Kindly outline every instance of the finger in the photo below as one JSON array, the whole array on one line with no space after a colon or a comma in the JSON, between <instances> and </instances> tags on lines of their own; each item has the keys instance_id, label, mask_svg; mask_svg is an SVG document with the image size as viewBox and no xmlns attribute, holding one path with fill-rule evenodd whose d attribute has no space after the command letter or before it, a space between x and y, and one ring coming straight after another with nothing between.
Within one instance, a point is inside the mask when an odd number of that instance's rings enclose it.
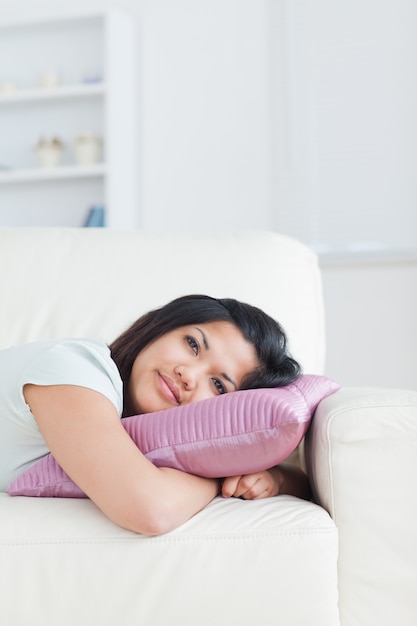
<instances>
[{"instance_id":1,"label":"finger","mask_svg":"<svg viewBox=\"0 0 417 626\"><path fill-rule=\"evenodd\" d=\"M246 499L252 499L262 491L264 487L264 484L260 482L260 477L256 474L252 474L241 477L234 494L235 497L240 497Z\"/></svg>"},{"instance_id":2,"label":"finger","mask_svg":"<svg viewBox=\"0 0 417 626\"><path fill-rule=\"evenodd\" d=\"M230 497L235 496L235 493L238 487L241 476L231 476L233 477L228 477L224 479L221 492L223 497Z\"/></svg>"},{"instance_id":3,"label":"finger","mask_svg":"<svg viewBox=\"0 0 417 626\"><path fill-rule=\"evenodd\" d=\"M255 493L251 491L244 494L240 497L246 500L255 500L267 498L271 495L268 489L263 489L262 491L258 492Z\"/></svg>"},{"instance_id":4,"label":"finger","mask_svg":"<svg viewBox=\"0 0 417 626\"><path fill-rule=\"evenodd\" d=\"M243 478L252 479L246 483L247 488L240 494L245 499L259 499L269 497L278 493L278 489L275 481L270 473L266 471ZM239 484L243 486L245 481L241 480Z\"/></svg>"},{"instance_id":5,"label":"finger","mask_svg":"<svg viewBox=\"0 0 417 626\"><path fill-rule=\"evenodd\" d=\"M249 486L248 487L248 488L241 492L239 497L246 500L258 498L265 490L264 486L257 480L256 482Z\"/></svg>"}]
</instances>

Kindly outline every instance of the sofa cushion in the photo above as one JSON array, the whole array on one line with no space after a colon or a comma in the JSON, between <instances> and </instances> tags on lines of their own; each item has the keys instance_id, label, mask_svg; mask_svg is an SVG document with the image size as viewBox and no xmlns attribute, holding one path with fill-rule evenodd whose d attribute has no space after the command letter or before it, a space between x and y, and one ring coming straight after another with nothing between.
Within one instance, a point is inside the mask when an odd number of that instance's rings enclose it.
<instances>
[{"instance_id":1,"label":"sofa cushion","mask_svg":"<svg viewBox=\"0 0 417 626\"><path fill-rule=\"evenodd\" d=\"M337 529L325 510L309 502L289 496L249 501L232 498L217 498L189 521L173 531L157 537L150 537L125 530L112 523L90 500L21 498L11 498L0 492L0 574L1 586L0 623L6 626L118 626L214 626L268 626L282 624L286 626L338 626L337 551ZM296 598L301 591L303 602ZM237 601L233 592L239 593Z\"/></svg>"},{"instance_id":2,"label":"sofa cushion","mask_svg":"<svg viewBox=\"0 0 417 626\"><path fill-rule=\"evenodd\" d=\"M320 401L340 388L336 382L324 376L304 375L287 387L238 391L195 403L158 412L127 417L122 420L123 426L141 450L154 465L174 468L205 477L222 477L252 473L270 468L287 458L299 444L307 429L312 416ZM60 467L50 453L35 464L12 482L8 489L9 495L20 495L54 497L86 497Z\"/></svg>"}]
</instances>

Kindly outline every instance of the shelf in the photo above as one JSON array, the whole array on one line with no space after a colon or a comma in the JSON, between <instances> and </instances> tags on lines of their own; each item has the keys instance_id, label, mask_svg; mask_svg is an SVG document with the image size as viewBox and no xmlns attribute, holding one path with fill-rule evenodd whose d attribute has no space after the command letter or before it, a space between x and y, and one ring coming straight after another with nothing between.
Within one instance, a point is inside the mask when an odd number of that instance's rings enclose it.
<instances>
[{"instance_id":1,"label":"shelf","mask_svg":"<svg viewBox=\"0 0 417 626\"><path fill-rule=\"evenodd\" d=\"M97 204L106 208L106 225L111 228L133 229L137 227L137 187L138 171L137 148L137 26L129 14L115 9L26 17L0 23L0 227L48 225L76 225L85 221L86 208ZM103 150L102 162L87 166L78 164L74 143L77 136L84 133L101 137ZM36 146L41 137L60 138L65 146L60 165L48 168L39 166L36 157ZM47 87L48 80L54 83L54 74L57 83Z\"/></svg>"},{"instance_id":2,"label":"shelf","mask_svg":"<svg viewBox=\"0 0 417 626\"><path fill-rule=\"evenodd\" d=\"M60 11L60 14L52 13L47 13L43 14L35 13L23 16L17 17L2 18L0 22L0 30L20 29L25 28L42 27L49 24L54 25L65 24L73 22L99 21L103 21L103 10L88 9L84 10L80 9L75 11L69 10Z\"/></svg>"},{"instance_id":3,"label":"shelf","mask_svg":"<svg viewBox=\"0 0 417 626\"><path fill-rule=\"evenodd\" d=\"M49 168L35 168L0 171L0 185L21 183L30 182L36 182L71 179L99 177L106 175L106 165L102 163L89 166L65 165Z\"/></svg>"},{"instance_id":4,"label":"shelf","mask_svg":"<svg viewBox=\"0 0 417 626\"><path fill-rule=\"evenodd\" d=\"M99 83L91 83L71 85L63 85L52 88L44 88L20 89L8 95L0 95L0 105L5 105L13 103L55 100L73 98L79 98L104 95L106 88L105 83L101 82Z\"/></svg>"}]
</instances>

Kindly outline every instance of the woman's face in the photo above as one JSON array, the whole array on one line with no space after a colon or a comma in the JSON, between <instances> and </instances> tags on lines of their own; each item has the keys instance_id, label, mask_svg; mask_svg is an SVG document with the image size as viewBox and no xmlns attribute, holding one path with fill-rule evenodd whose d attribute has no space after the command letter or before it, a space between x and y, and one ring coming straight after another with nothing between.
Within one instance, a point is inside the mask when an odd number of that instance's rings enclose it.
<instances>
[{"instance_id":1,"label":"woman's face","mask_svg":"<svg viewBox=\"0 0 417 626\"><path fill-rule=\"evenodd\" d=\"M211 322L182 327L169 332L153 342L141 351L134 362L128 387L129 397L129 409L137 413L153 412L202 400L239 389L244 376L255 369L258 364L255 349L243 336L239 329L229 322Z\"/></svg>"}]
</instances>

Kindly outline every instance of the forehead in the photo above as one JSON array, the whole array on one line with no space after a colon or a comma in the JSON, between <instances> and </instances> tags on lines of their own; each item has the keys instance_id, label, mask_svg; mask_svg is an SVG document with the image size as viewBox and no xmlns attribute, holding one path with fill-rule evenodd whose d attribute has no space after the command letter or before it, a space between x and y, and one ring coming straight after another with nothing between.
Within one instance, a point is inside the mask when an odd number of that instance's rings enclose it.
<instances>
[{"instance_id":1,"label":"forehead","mask_svg":"<svg viewBox=\"0 0 417 626\"><path fill-rule=\"evenodd\" d=\"M256 350L252 344L245 338L240 330L234 324L224 321L218 321L202 324L198 324L194 327L197 332L200 333L206 346L208 352L239 362L243 361L251 368L256 366L257 362Z\"/></svg>"}]
</instances>

